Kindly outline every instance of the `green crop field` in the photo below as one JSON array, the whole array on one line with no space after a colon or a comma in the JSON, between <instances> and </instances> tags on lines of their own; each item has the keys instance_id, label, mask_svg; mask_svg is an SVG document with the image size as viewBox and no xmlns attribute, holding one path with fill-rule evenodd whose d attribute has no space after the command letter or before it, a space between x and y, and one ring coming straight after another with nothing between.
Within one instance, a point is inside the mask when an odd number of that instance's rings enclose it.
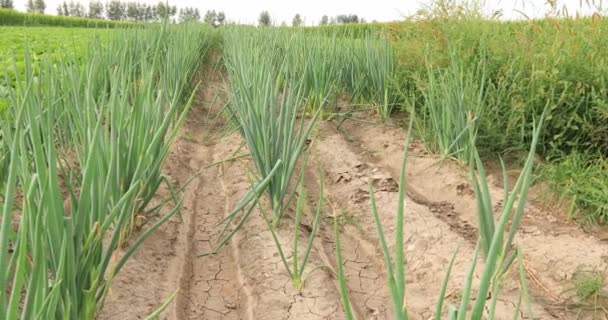
<instances>
[{"instance_id":1,"label":"green crop field","mask_svg":"<svg viewBox=\"0 0 608 320\"><path fill-rule=\"evenodd\" d=\"M608 270L608 251L602 237L608 223L608 25L604 18L555 18L507 22L477 17L436 17L393 23L348 24L313 27L258 27L226 24L216 28L200 23L136 23L36 15L0 9L0 173L0 319L158 319L161 315L181 319L409 319L520 319L557 317L567 319L608 314L607 295L602 270Z\"/></svg>"},{"instance_id":2,"label":"green crop field","mask_svg":"<svg viewBox=\"0 0 608 320\"><path fill-rule=\"evenodd\" d=\"M13 10L0 8L0 25L7 26L7 25L18 26L46 26L69 27L94 28L110 28L131 27L137 24L132 22L118 21L113 21L102 19L92 19L81 17L69 17L48 15L31 13L23 13Z\"/></svg>"},{"instance_id":3,"label":"green crop field","mask_svg":"<svg viewBox=\"0 0 608 320\"><path fill-rule=\"evenodd\" d=\"M92 42L106 37L109 31L74 28L48 27L22 27L0 26L0 34L4 35L0 39L0 111L6 108L9 93L16 85L17 80L25 81L26 64L30 67L32 73L37 74L41 65L61 63L68 57L80 58L85 56ZM30 62L25 62L27 56Z\"/></svg>"}]
</instances>

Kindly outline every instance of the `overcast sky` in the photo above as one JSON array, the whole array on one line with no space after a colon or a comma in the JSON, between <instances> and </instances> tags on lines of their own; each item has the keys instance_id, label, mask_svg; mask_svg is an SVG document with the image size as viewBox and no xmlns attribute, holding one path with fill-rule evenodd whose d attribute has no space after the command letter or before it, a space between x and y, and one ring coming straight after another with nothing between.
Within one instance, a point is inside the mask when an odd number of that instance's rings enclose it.
<instances>
[{"instance_id":1,"label":"overcast sky","mask_svg":"<svg viewBox=\"0 0 608 320\"><path fill-rule=\"evenodd\" d=\"M325 14L331 16L350 13L355 14L368 20L387 21L401 20L404 15L409 15L414 13L429 0L256 0L170 0L169 3L181 7L193 6L198 8L203 12L212 9L225 12L228 20L244 23L256 23L260 12L268 9L273 20L279 23L285 21L289 23L296 13L300 13L308 25L317 23L321 16ZM548 0L485 0L488 12L502 9L503 15L508 18L522 17L516 10L521 11L531 17L542 17L548 8L545 4ZM571 14L580 8L581 0L557 0L560 7L567 6ZM46 14L56 14L56 9L61 0L46 0L47 7ZM18 10L24 10L26 0L14 0L15 5ZM139 2L153 4L158 3L158 0L139 0ZM74 0L88 7L88 0ZM589 8L581 10L589 12ZM583 4L589 0L582 0Z\"/></svg>"}]
</instances>

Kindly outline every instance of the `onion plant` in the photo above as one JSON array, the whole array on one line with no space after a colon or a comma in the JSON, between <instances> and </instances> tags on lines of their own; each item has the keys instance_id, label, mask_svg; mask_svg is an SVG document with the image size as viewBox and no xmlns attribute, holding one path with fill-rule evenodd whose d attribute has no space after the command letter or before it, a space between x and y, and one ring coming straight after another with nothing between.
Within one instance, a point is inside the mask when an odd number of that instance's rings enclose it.
<instances>
[{"instance_id":1,"label":"onion plant","mask_svg":"<svg viewBox=\"0 0 608 320\"><path fill-rule=\"evenodd\" d=\"M363 39L354 39L342 36L338 33L333 34L294 32L289 29L259 30L243 28L224 33L235 33L246 34L256 40L256 50L267 52L275 67L273 71L275 75L281 70L288 74L286 78L278 80L280 88L292 82L288 79L302 79L302 94L306 103L307 110L314 113L319 107L324 107L324 113L330 113L326 105L334 103L339 95L347 95L358 103L370 103L374 105L383 118L387 118L398 101L392 87L395 76L395 59L392 47L386 39L379 40L369 36ZM233 46L229 43L235 38L229 34L226 38L226 45ZM245 45L242 39L238 39L241 45Z\"/></svg>"},{"instance_id":2,"label":"onion plant","mask_svg":"<svg viewBox=\"0 0 608 320\"><path fill-rule=\"evenodd\" d=\"M481 318L485 305L485 299L490 289L494 285L493 280L498 279L512 263L517 255L517 251L512 250L513 242L521 221L526 204L527 196L531 182L536 153L536 148L542 127L544 118L544 113L538 123L534 125L533 141L522 171L513 189L509 189L507 174L503 163L503 175L504 185L503 208L498 221L494 223L494 213L487 180L483 164L474 146L474 135L470 129L471 156L470 165L471 177L477 200L479 229L481 246L485 256L485 264L477 294L477 299L473 307L471 318L476 319Z\"/></svg>"},{"instance_id":3,"label":"onion plant","mask_svg":"<svg viewBox=\"0 0 608 320\"><path fill-rule=\"evenodd\" d=\"M301 78L289 77L285 71L285 61L280 50L273 46L258 45L260 40L273 41L273 37L268 40L258 33L248 33L244 30L237 29L226 33L224 48L224 57L229 76L231 103L229 110L231 118L237 123L238 129L245 140L261 181L269 179L265 190L269 198L272 215L272 227L276 229L279 225L284 212L293 199L294 190L291 185L297 163L320 111L316 111L308 121L299 112L303 103L303 82ZM227 227L237 215L237 209L225 221ZM253 188L244 199L253 199L252 194L257 188ZM283 88L278 84L284 83ZM274 170L274 175L269 174Z\"/></svg>"},{"instance_id":4,"label":"onion plant","mask_svg":"<svg viewBox=\"0 0 608 320\"><path fill-rule=\"evenodd\" d=\"M0 171L0 176L7 187L2 192L2 223L0 230L0 314L6 315L5 319L94 319L105 298L112 280L144 240L163 223L179 211L180 200L165 214L158 217L161 207L148 209L149 202L165 179L162 175L161 169L171 144L189 109L192 99L189 84L208 43L208 34L202 29L183 29L164 26L122 31L106 42L96 42L86 59L43 63L34 77L28 53L25 60L27 67L10 96L8 114L2 121L1 133L10 154L7 170ZM155 220L122 252L118 251L130 232L136 215L145 215ZM10 222L17 222L17 230L12 230Z\"/></svg>"},{"instance_id":5,"label":"onion plant","mask_svg":"<svg viewBox=\"0 0 608 320\"><path fill-rule=\"evenodd\" d=\"M377 105L378 111L384 121L390 117L396 102L396 96L392 91L391 86L395 77L395 60L392 48L389 42L385 40L382 41L366 39L365 46L366 62L368 73L369 91L368 95L370 100Z\"/></svg>"},{"instance_id":6,"label":"onion plant","mask_svg":"<svg viewBox=\"0 0 608 320\"><path fill-rule=\"evenodd\" d=\"M305 279L320 266L314 267L305 277L304 274L317 232L324 203L323 186L323 180L321 177L319 196L319 201L312 222L312 228L310 232L306 247L301 258L299 255L299 243L300 237L299 230L303 212L307 196L304 186L303 175L306 166L304 163L299 180L299 184L297 194L298 199L295 210L295 216L293 228L293 236L291 258L291 267L282 245L278 238L277 232L273 228L270 218L264 209L264 206L260 204L259 206L262 216L268 225L282 261L288 274L297 290L301 290L304 285Z\"/></svg>"},{"instance_id":7,"label":"onion plant","mask_svg":"<svg viewBox=\"0 0 608 320\"><path fill-rule=\"evenodd\" d=\"M365 103L371 103L376 109L384 121L389 118L397 101L397 96L393 91L392 86L395 76L395 60L392 48L388 41L368 37L364 39L356 39L345 41L344 55L348 57L347 59L352 61L346 68L344 80L347 89L352 95L355 100Z\"/></svg>"},{"instance_id":8,"label":"onion plant","mask_svg":"<svg viewBox=\"0 0 608 320\"><path fill-rule=\"evenodd\" d=\"M487 180L483 165L475 147L475 136L472 117L469 117L468 129L471 156L470 169L476 195L478 200L480 239L473 255L471 265L461 291L461 298L459 306L449 306L446 318L457 320L474 319L472 320L494 319L499 294L508 268L517 258L522 292L514 313L516 319L519 314L522 300L526 300L528 316L531 317L522 254L519 248L513 249L513 241L521 220L531 179L536 147L542 126L543 118L535 125L532 144L524 167L514 188L510 192L509 185L505 182L504 207L498 222L495 224ZM408 132L399 182L399 188L394 251L392 255L386 240L375 203L374 190L370 187L370 196L371 206L380 242L381 251L384 255L389 288L393 304L394 319L402 320L408 319L405 290L405 264L403 253L405 174L408 144L410 135ZM338 276L347 319L354 319L348 296L345 277L342 267L341 250L336 221L335 226L338 262ZM458 253L456 252L449 263L445 280L443 282L436 308L435 319L441 319L443 314L444 297L454 261ZM480 284L475 292L472 285L480 249L484 255L484 261ZM492 294L489 304L486 298L491 290ZM503 172L505 181L507 180L507 174ZM409 133L413 124L410 120ZM504 241L506 233L508 239Z\"/></svg>"},{"instance_id":9,"label":"onion plant","mask_svg":"<svg viewBox=\"0 0 608 320\"><path fill-rule=\"evenodd\" d=\"M339 40L334 36L330 37L322 37L314 35L296 34L291 35L289 39L285 54L287 61L287 71L292 79L299 77L303 78L303 90L306 102L306 106L309 112L313 113L320 108L324 108L324 113L330 112L327 107L336 99L341 87L341 80L344 62L342 59L343 53L339 51L341 48L338 44Z\"/></svg>"},{"instance_id":10,"label":"onion plant","mask_svg":"<svg viewBox=\"0 0 608 320\"><path fill-rule=\"evenodd\" d=\"M486 86L484 78L483 64L480 64L477 72L469 72L460 62L453 58L448 70L438 70L428 63L426 79L419 84L424 100L418 123L418 127L422 137L429 148L445 157L454 157L466 161L471 153L470 148L467 112L471 112L479 118L484 118L485 96ZM479 71L482 76L476 76Z\"/></svg>"}]
</instances>

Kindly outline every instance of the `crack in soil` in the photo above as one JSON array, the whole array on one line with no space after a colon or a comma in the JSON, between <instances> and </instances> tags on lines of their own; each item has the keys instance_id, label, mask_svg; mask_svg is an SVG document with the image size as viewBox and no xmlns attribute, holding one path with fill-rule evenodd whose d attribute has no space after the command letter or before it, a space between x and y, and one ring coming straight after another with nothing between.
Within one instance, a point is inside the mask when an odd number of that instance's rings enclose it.
<instances>
[{"instance_id":1,"label":"crack in soil","mask_svg":"<svg viewBox=\"0 0 608 320\"><path fill-rule=\"evenodd\" d=\"M181 137L173 145L164 171L176 185L181 185L198 173L184 191L183 222L176 217L164 225L143 244L116 279L99 319L139 319L159 307L176 288L180 288L175 301L163 315L163 319L304 319L344 319L337 281L329 269L336 270L333 217L336 213L341 233L345 272L355 314L361 319L392 319L392 304L388 290L384 263L369 202L369 182L373 185L380 217L390 250L394 250L395 215L398 195L396 179L399 175L404 139L402 129L348 122L341 125L353 139L347 139L332 123L319 122L317 135L309 147L312 157L305 172L308 200L300 227L299 253L303 252L312 228L313 209L317 206L320 174L324 176L326 202L308 265L308 272L317 266L326 266L306 275L305 287L300 291L295 288L284 267L267 226L257 207L229 243L215 254L200 256L213 250L220 231L219 222L229 214L250 188L250 173L255 171L250 160L244 158L208 168L203 166L230 158L243 141L234 133L218 141L212 137L222 132L223 120L209 122L224 103L214 96L222 81L219 72L208 67L202 70L209 78L184 125ZM456 248L460 247L448 285L448 301L457 303L458 293L469 269L477 236L474 197L460 168L448 163L439 169L437 159L429 155L414 142L408 164L404 251L406 260L408 311L415 320L433 317L434 307L447 265ZM553 233L535 217L543 212L529 206L518 239L524 249L527 270L534 270L532 307L538 319L562 318L574 319L569 311L546 310L545 292L562 292L569 272L582 263L602 269L607 263L608 249L577 231L560 226L560 233ZM516 306L518 285L516 273L508 275L497 306L498 319L510 318ZM277 235L290 265L292 261L293 209L278 229ZM156 201L169 197L169 190L160 189ZM499 199L503 191L493 187L494 198ZM498 212L503 204L497 200L493 206ZM476 272L473 285L477 285L480 276ZM484 268L480 257L478 272ZM327 202L337 208L334 213ZM323 171L313 170L319 165Z\"/></svg>"},{"instance_id":2,"label":"crack in soil","mask_svg":"<svg viewBox=\"0 0 608 320\"><path fill-rule=\"evenodd\" d=\"M569 285L564 279L571 275L583 265L593 269L604 270L608 269L608 247L599 240L581 232L576 226L559 223L554 213L546 212L528 201L516 241L522 247L526 263L538 272L538 283L533 283L532 294L538 304L542 304L547 317L557 317L565 319L592 319L593 315L577 315L572 312L563 312L556 314L545 301L551 301L551 297L567 289ZM473 244L477 239L476 217L477 212L475 196L470 186L468 169L449 161L442 161L438 157L430 155L419 142L414 141L407 147L411 150L407 163L407 181L408 195L411 200L429 207L434 216L448 224L452 229ZM365 155L364 161L383 168L393 177L399 176L405 141L404 129L389 126L371 125L354 122L343 123L342 127L352 139L349 143L349 147ZM490 189L496 216L501 212L503 191L499 172L489 176ZM534 285L543 289L535 289Z\"/></svg>"}]
</instances>

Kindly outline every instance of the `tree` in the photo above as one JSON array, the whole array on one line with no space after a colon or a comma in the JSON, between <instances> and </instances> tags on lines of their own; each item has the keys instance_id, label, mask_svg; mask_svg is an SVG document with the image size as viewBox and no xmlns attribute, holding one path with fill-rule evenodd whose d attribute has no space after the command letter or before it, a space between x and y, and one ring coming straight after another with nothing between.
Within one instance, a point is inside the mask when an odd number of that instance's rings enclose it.
<instances>
[{"instance_id":1,"label":"tree","mask_svg":"<svg viewBox=\"0 0 608 320\"><path fill-rule=\"evenodd\" d=\"M35 12L39 14L43 14L45 13L46 5L44 1L45 0L35 0L34 3L34 8Z\"/></svg>"},{"instance_id":2,"label":"tree","mask_svg":"<svg viewBox=\"0 0 608 320\"><path fill-rule=\"evenodd\" d=\"M292 26L295 27L299 27L301 26L303 22L301 17L300 14L296 14L293 19L292 22Z\"/></svg>"},{"instance_id":3,"label":"tree","mask_svg":"<svg viewBox=\"0 0 608 320\"><path fill-rule=\"evenodd\" d=\"M138 15L137 19L142 22L147 21L146 14L148 6L148 5L141 3L137 3L137 7Z\"/></svg>"},{"instance_id":4,"label":"tree","mask_svg":"<svg viewBox=\"0 0 608 320\"><path fill-rule=\"evenodd\" d=\"M328 25L329 23L329 19L327 15L323 15L320 21L319 25Z\"/></svg>"},{"instance_id":5,"label":"tree","mask_svg":"<svg viewBox=\"0 0 608 320\"><path fill-rule=\"evenodd\" d=\"M339 15L336 17L337 23L344 24L354 23L358 23L360 22L359 17L355 14L350 14L346 15L342 14L344 15Z\"/></svg>"},{"instance_id":6,"label":"tree","mask_svg":"<svg viewBox=\"0 0 608 320\"><path fill-rule=\"evenodd\" d=\"M157 16L159 20L163 20L168 18L168 11L167 7L164 2L161 1L157 4L156 9Z\"/></svg>"},{"instance_id":7,"label":"tree","mask_svg":"<svg viewBox=\"0 0 608 320\"><path fill-rule=\"evenodd\" d=\"M28 0L26 4L26 12L29 13L34 13L35 11L35 6L33 0Z\"/></svg>"},{"instance_id":8,"label":"tree","mask_svg":"<svg viewBox=\"0 0 608 320\"><path fill-rule=\"evenodd\" d=\"M89 4L89 12L88 14L89 18L100 19L104 18L103 17L103 4L99 1L91 1Z\"/></svg>"},{"instance_id":9,"label":"tree","mask_svg":"<svg viewBox=\"0 0 608 320\"><path fill-rule=\"evenodd\" d=\"M171 18L177 14L177 7L175 6L169 6L165 5L165 2L161 1L157 4L157 5L156 9L158 17L158 19L163 20L168 19L166 20L171 20Z\"/></svg>"},{"instance_id":10,"label":"tree","mask_svg":"<svg viewBox=\"0 0 608 320\"><path fill-rule=\"evenodd\" d=\"M129 20L135 21L139 20L139 15L140 17L139 11L139 7L138 3L130 1L130 2L127 3L126 16Z\"/></svg>"},{"instance_id":11,"label":"tree","mask_svg":"<svg viewBox=\"0 0 608 320\"><path fill-rule=\"evenodd\" d=\"M144 21L147 22L158 20L158 17L156 9L153 5L144 5Z\"/></svg>"},{"instance_id":12,"label":"tree","mask_svg":"<svg viewBox=\"0 0 608 320\"><path fill-rule=\"evenodd\" d=\"M259 26L270 26L271 24L271 19L270 15L268 11L262 11L260 14L258 22L259 22Z\"/></svg>"},{"instance_id":13,"label":"tree","mask_svg":"<svg viewBox=\"0 0 608 320\"><path fill-rule=\"evenodd\" d=\"M199 21L200 19L200 11L196 8L191 7L187 7L179 10L179 21L182 22L190 22Z\"/></svg>"},{"instance_id":14,"label":"tree","mask_svg":"<svg viewBox=\"0 0 608 320\"><path fill-rule=\"evenodd\" d=\"M223 25L226 19L225 13L222 11L221 11L217 13L216 20L218 23L218 25Z\"/></svg>"},{"instance_id":15,"label":"tree","mask_svg":"<svg viewBox=\"0 0 608 320\"><path fill-rule=\"evenodd\" d=\"M9 9L13 9L13 1L11 0L0 0L0 8Z\"/></svg>"},{"instance_id":16,"label":"tree","mask_svg":"<svg viewBox=\"0 0 608 320\"><path fill-rule=\"evenodd\" d=\"M106 14L109 20L122 20L125 18L126 14L126 8L125 4L117 0L111 0L106 6Z\"/></svg>"},{"instance_id":17,"label":"tree","mask_svg":"<svg viewBox=\"0 0 608 320\"><path fill-rule=\"evenodd\" d=\"M215 10L207 10L205 14L203 19L204 23L211 25L215 24L214 23L217 19L217 15Z\"/></svg>"},{"instance_id":18,"label":"tree","mask_svg":"<svg viewBox=\"0 0 608 320\"><path fill-rule=\"evenodd\" d=\"M86 15L86 11L83 5L79 2L70 1L69 6L69 12L70 16L77 17L85 17Z\"/></svg>"},{"instance_id":19,"label":"tree","mask_svg":"<svg viewBox=\"0 0 608 320\"><path fill-rule=\"evenodd\" d=\"M62 3L61 5L60 3L57 7L57 15L60 16L64 16L63 9Z\"/></svg>"},{"instance_id":20,"label":"tree","mask_svg":"<svg viewBox=\"0 0 608 320\"><path fill-rule=\"evenodd\" d=\"M64 16L70 16L70 13L69 8L67 2L64 1L62 5L63 7L63 12Z\"/></svg>"},{"instance_id":21,"label":"tree","mask_svg":"<svg viewBox=\"0 0 608 320\"><path fill-rule=\"evenodd\" d=\"M174 18L172 17L176 16L177 12L177 8L174 4L174 6L169 6L167 12L168 10L168 15L169 19Z\"/></svg>"}]
</instances>

